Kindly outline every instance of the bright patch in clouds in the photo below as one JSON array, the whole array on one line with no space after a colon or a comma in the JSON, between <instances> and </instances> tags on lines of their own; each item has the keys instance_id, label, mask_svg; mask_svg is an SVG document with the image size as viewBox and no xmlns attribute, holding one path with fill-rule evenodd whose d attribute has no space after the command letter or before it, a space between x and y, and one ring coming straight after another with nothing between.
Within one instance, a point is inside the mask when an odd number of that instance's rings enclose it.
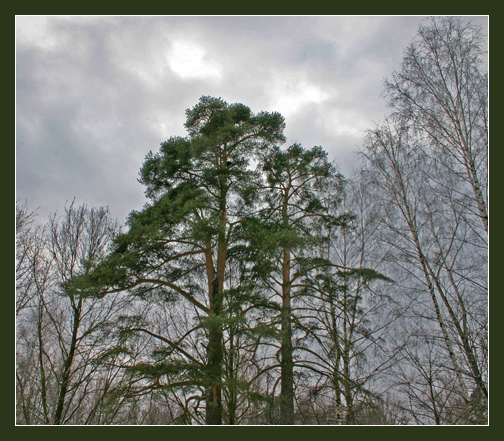
<instances>
[{"instance_id":1,"label":"bright patch in clouds","mask_svg":"<svg viewBox=\"0 0 504 441\"><path fill-rule=\"evenodd\" d=\"M192 42L184 40L177 40L173 42L171 50L167 53L167 61L169 66L176 74L185 79L195 79L199 78L208 79L218 79L222 78L222 66L215 60L208 57L205 50L200 46Z\"/></svg>"},{"instance_id":2,"label":"bright patch in clouds","mask_svg":"<svg viewBox=\"0 0 504 441\"><path fill-rule=\"evenodd\" d=\"M365 130L370 127L371 121L366 117L350 108L335 108L325 113L325 115L321 123L323 130L335 137L352 137L356 139L361 138Z\"/></svg>"},{"instance_id":3,"label":"bright patch in clouds","mask_svg":"<svg viewBox=\"0 0 504 441\"><path fill-rule=\"evenodd\" d=\"M324 92L318 87L304 80L300 80L296 81L292 78L287 78L275 82L273 102L272 108L279 112L285 117L291 116L301 110L305 105L313 103L320 103L329 98L331 96Z\"/></svg>"}]
</instances>

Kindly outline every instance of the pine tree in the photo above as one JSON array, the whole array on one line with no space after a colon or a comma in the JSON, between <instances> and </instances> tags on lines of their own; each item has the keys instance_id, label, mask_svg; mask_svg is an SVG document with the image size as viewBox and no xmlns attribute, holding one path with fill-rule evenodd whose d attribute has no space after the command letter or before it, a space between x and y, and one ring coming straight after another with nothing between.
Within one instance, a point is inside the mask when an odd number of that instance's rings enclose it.
<instances>
[{"instance_id":1,"label":"pine tree","mask_svg":"<svg viewBox=\"0 0 504 441\"><path fill-rule=\"evenodd\" d=\"M265 178L263 190L264 206L260 215L248 220L247 226L249 230L248 258L254 263L253 271L266 287L279 301L278 309L280 313L278 317L280 350L281 391L279 396L280 418L281 424L294 424L294 389L293 304L293 291L302 285L302 280L309 274L318 268L331 265L330 261L317 255L317 245L324 237L314 237L313 232L315 223L322 222L336 226L340 220L329 214L320 196L320 191L330 182L340 184L344 180L327 158L327 154L320 146L308 150L296 143L285 150L275 147L261 154L260 166Z\"/></svg>"},{"instance_id":2,"label":"pine tree","mask_svg":"<svg viewBox=\"0 0 504 441\"><path fill-rule=\"evenodd\" d=\"M206 407L205 424L221 424L223 417L222 399L224 346L223 330L226 313L224 306L229 248L236 239L235 231L244 216L250 212L257 188L257 174L248 166L252 156L275 142L283 142L284 119L280 114L262 112L254 115L244 104L229 104L219 98L203 96L194 107L186 111L187 137L173 137L162 143L159 153L148 153L140 172L140 182L146 186L146 194L150 201L141 211L131 213L128 222L129 230L116 239L114 251L89 278L74 281L73 289L85 289L97 295L119 290L133 290L146 297L154 293L168 300L184 300L193 308L206 337L206 359L202 362L184 347L184 335L177 341L164 341L170 346L169 357L154 369L156 377L184 379L183 385L191 384L203 388ZM152 373L152 366L143 366Z\"/></svg>"}]
</instances>

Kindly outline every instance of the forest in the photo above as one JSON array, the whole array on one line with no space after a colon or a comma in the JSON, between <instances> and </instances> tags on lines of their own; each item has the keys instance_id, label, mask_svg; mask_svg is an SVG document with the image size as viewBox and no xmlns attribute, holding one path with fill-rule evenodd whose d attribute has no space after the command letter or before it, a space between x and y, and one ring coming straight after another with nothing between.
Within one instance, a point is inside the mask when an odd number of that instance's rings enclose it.
<instances>
[{"instance_id":1,"label":"forest","mask_svg":"<svg viewBox=\"0 0 504 441\"><path fill-rule=\"evenodd\" d=\"M170 137L147 155L139 174L148 202L121 226L107 207L92 207L71 202L41 221L26 201L16 200L16 425L488 425L488 75L482 66L487 54L483 30L460 17L437 17L420 26L416 37L404 51L402 63L383 84L382 94L391 112L363 134L359 167L353 176L343 176L322 146L285 145L285 120L278 112L253 112L244 104L204 95L186 114L186 137Z\"/></svg>"}]
</instances>

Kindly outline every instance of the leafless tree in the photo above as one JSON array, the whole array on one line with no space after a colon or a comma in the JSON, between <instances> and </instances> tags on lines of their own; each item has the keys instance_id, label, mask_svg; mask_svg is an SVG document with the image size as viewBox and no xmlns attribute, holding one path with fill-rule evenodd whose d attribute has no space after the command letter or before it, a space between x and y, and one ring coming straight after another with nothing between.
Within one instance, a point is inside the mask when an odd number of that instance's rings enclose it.
<instances>
[{"instance_id":1,"label":"leafless tree","mask_svg":"<svg viewBox=\"0 0 504 441\"><path fill-rule=\"evenodd\" d=\"M395 263L399 265L423 286L417 288L429 295L431 311L441 333L445 349L449 355L452 369L470 415L470 421L475 424L483 420L484 416L478 412L471 399L471 390L479 390L486 399L487 395L485 364L479 342L485 339L485 316L480 314L485 310L486 297L484 259L475 253L473 229L465 221L468 213L461 213L460 207L452 202L450 198L440 196L436 189L435 172L437 164L420 147L423 140L411 131L402 117L393 115L385 123L369 133L364 154L370 164L370 175L381 192L386 210L382 212L382 218L389 232L388 241L395 251ZM467 260L476 259L481 267L471 273L467 266Z\"/></svg>"},{"instance_id":2,"label":"leafless tree","mask_svg":"<svg viewBox=\"0 0 504 441\"><path fill-rule=\"evenodd\" d=\"M320 236L328 235L329 240L318 252L334 264L322 269L311 278L304 281L304 285L293 285L297 288L302 288L302 298L295 312L297 325L303 332L297 342L303 353L296 362L298 366L303 366L310 371L309 378L305 385L306 395L315 406L318 401L325 409L332 408L332 415L327 417L326 424L357 424L357 411L361 403L366 402L379 390L374 388L382 374L393 362L397 349L390 347L385 338L400 313L397 303L387 292L390 281L380 273L383 255L387 253L387 249L381 246L375 233L380 220L376 217L372 199L368 197L366 188L360 180L348 183L340 201L334 201L332 209L353 214L353 218L346 215L346 221L337 229L323 233L317 232ZM334 199L334 192L328 190L326 206L331 207L330 199Z\"/></svg>"},{"instance_id":3,"label":"leafless tree","mask_svg":"<svg viewBox=\"0 0 504 441\"><path fill-rule=\"evenodd\" d=\"M91 209L84 205L77 207L72 203L66 206L62 216L52 215L46 227L34 228L28 232L21 222L18 232L22 237L18 243L18 254L23 249L23 266L29 261L28 270L32 275L32 290L30 296L25 296L17 318L17 383L18 421L22 424L87 424L99 421L103 423L111 422L113 411L110 405L110 398L125 379L125 371L118 366L120 340L114 332L114 321L124 309L127 303L124 298L119 296L102 299L81 297L65 290L66 281L73 275L86 271L92 267L106 249L117 228L107 209Z\"/></svg>"},{"instance_id":4,"label":"leafless tree","mask_svg":"<svg viewBox=\"0 0 504 441\"><path fill-rule=\"evenodd\" d=\"M16 203L16 316L30 303L37 292L43 290L50 276L50 266L48 262L48 256L45 252L44 241L44 233L43 228L39 225L34 224L36 217L36 212L29 212L26 200L23 204L19 199Z\"/></svg>"},{"instance_id":5,"label":"leafless tree","mask_svg":"<svg viewBox=\"0 0 504 441\"><path fill-rule=\"evenodd\" d=\"M440 150L453 161L443 163L445 173L453 173L468 184L472 191L471 204L465 208L477 213L486 232L488 235L488 181L487 177L488 163L488 77L480 68L485 54L484 37L482 29L459 17L433 17L425 24L420 25L417 37L407 48L401 67L385 85L385 91L391 105L396 112L413 123L422 137L426 137L435 149Z\"/></svg>"}]
</instances>

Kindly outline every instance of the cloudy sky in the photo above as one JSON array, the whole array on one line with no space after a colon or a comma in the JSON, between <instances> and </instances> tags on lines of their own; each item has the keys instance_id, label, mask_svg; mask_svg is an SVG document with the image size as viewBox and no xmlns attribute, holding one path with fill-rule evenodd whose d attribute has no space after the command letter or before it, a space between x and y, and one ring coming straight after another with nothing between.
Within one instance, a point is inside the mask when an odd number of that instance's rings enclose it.
<instances>
[{"instance_id":1,"label":"cloudy sky","mask_svg":"<svg viewBox=\"0 0 504 441\"><path fill-rule=\"evenodd\" d=\"M49 212L60 211L67 201L87 202L91 206L108 205L121 223L132 209L140 209L145 202L142 185L136 181L146 153L157 150L161 142L172 136L184 136L185 109L193 107L202 95L221 97L229 103L242 102L254 111L278 111L286 118L287 145L298 141L308 148L320 144L348 177L356 165L356 155L364 131L387 114L386 102L380 96L383 80L399 67L403 51L415 35L422 16L51 16L16 16L16 197L27 201L30 209L39 208L40 219L44 221ZM487 16L470 18L487 29Z\"/></svg>"}]
</instances>

